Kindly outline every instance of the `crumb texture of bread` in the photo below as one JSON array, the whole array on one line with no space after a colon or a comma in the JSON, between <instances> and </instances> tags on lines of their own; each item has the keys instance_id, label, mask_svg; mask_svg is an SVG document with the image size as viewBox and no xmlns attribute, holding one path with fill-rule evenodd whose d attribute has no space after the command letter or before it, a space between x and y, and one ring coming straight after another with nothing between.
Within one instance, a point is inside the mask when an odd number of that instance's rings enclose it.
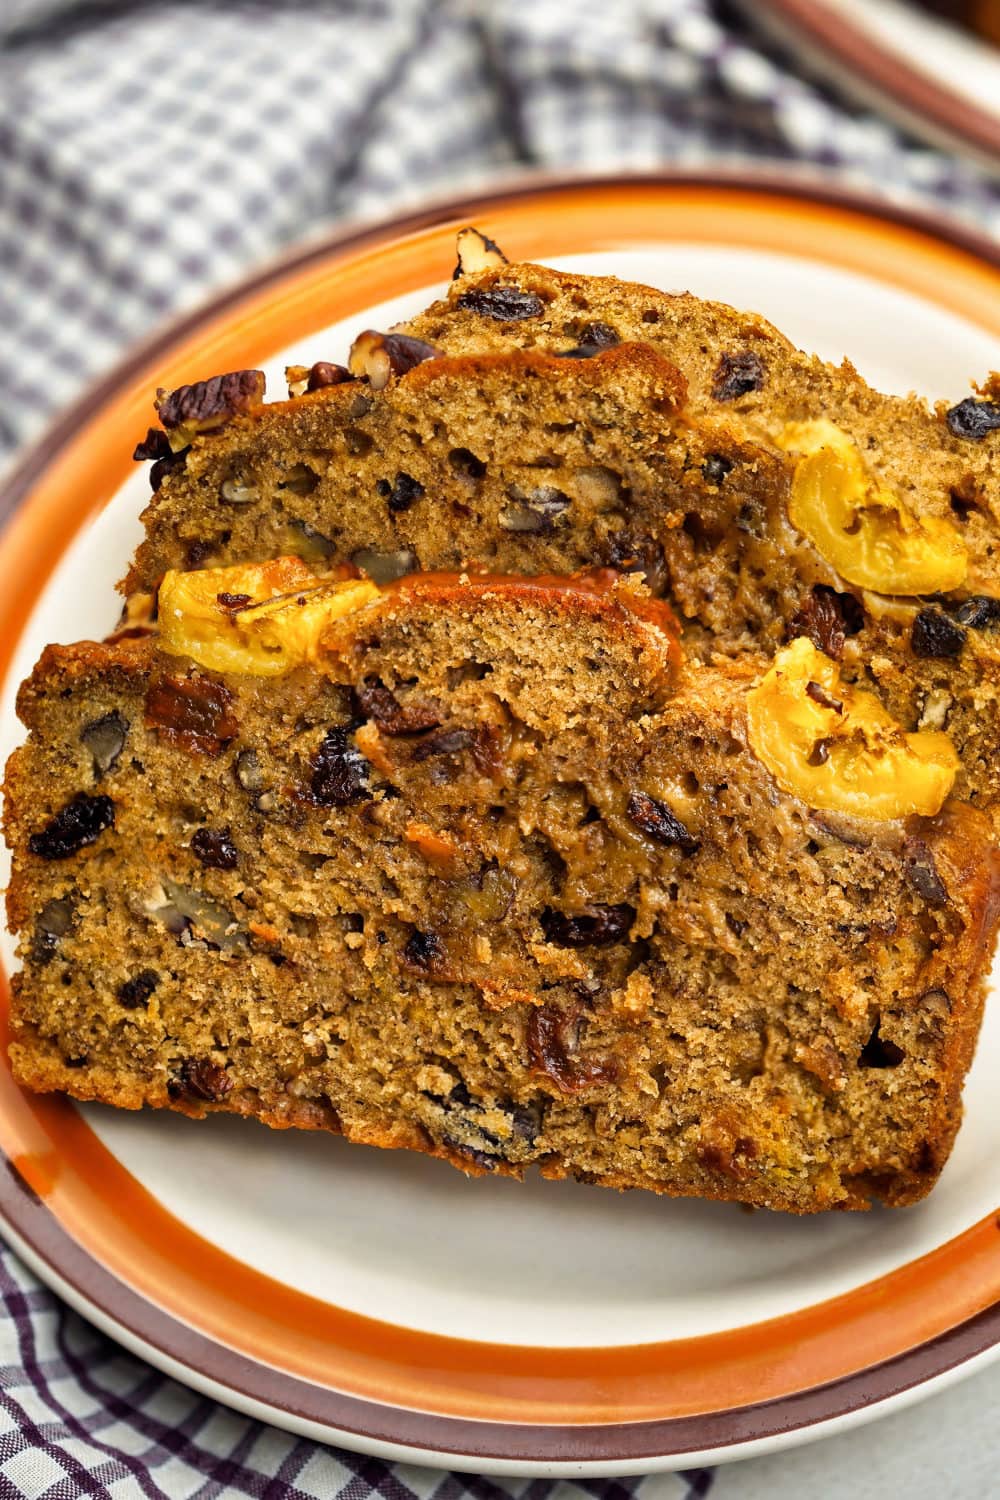
<instances>
[{"instance_id":1,"label":"crumb texture of bread","mask_svg":"<svg viewBox=\"0 0 1000 1500\"><path fill-rule=\"evenodd\" d=\"M24 967L14 987L12 1061L21 1083L124 1106L236 1111L270 1123L338 1130L352 1140L430 1151L470 1173L543 1174L801 1212L914 1202L934 1184L959 1124L961 1084L974 1047L998 908L992 828L975 809L949 801L938 815L877 822L817 813L781 790L747 745L746 698L768 661L681 662L668 623L635 582L596 589L483 579L411 579L329 627L320 664L279 676L221 675L159 650L155 637L48 649L18 699L28 738L7 766L5 822L14 862L7 906Z\"/></svg>"}]
</instances>

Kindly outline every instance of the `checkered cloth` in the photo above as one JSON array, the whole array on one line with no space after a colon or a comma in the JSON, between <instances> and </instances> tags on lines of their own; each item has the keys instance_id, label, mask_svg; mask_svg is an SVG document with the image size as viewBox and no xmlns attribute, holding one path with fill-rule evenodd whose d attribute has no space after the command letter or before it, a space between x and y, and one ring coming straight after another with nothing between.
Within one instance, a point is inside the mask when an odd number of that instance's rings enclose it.
<instances>
[{"instance_id":1,"label":"checkered cloth","mask_svg":"<svg viewBox=\"0 0 1000 1500\"><path fill-rule=\"evenodd\" d=\"M888 194L923 197L1000 233L1000 187L967 163L930 151L794 73L791 63L727 10L703 0L213 0L0 0L0 455L13 453L137 336L302 234L330 222L385 213L428 195L470 189L516 167L611 168L769 159L811 163ZM987 1416L1000 1399L1000 1370L868 1432L728 1469L621 1482L492 1481L391 1466L300 1441L225 1410L152 1371L65 1308L7 1251L0 1252L0 1497L325 1497L397 1500L584 1500L674 1500L708 1494L727 1500L815 1494L827 1500L905 1493L912 1499L994 1492L999 1442Z\"/></svg>"}]
</instances>

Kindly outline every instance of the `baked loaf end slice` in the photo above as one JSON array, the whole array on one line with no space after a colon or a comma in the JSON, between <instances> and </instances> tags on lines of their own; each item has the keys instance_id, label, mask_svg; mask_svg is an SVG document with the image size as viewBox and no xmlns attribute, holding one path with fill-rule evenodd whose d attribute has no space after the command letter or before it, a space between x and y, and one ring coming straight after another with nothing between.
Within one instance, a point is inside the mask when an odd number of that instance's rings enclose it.
<instances>
[{"instance_id":1,"label":"baked loaf end slice","mask_svg":"<svg viewBox=\"0 0 1000 1500\"><path fill-rule=\"evenodd\" d=\"M156 490L144 518L146 536L124 586L127 592L154 590L166 570L265 559L287 553L333 565L352 562L381 582L417 568L452 568L470 563L482 570L539 573L642 561L647 571L663 573L662 555L649 542L665 536L684 511L683 495L700 481L703 464L724 463L732 495L749 508L761 504L761 493L781 490L784 462L740 437L715 429L706 437L690 428L684 415L684 383L671 364L646 345L622 346L583 363L520 351L424 361L376 389L369 381L347 379L284 402L244 405L224 388L255 373L241 372L171 394L158 408L167 430L151 433L147 443L188 445L152 469ZM204 431L184 413L204 411L210 387L221 404ZM636 536L646 550L639 560Z\"/></svg>"},{"instance_id":2,"label":"baked loaf end slice","mask_svg":"<svg viewBox=\"0 0 1000 1500\"><path fill-rule=\"evenodd\" d=\"M961 1083L974 1046L996 916L994 854L983 817L944 800L955 766L942 736L901 737L870 699L840 695L835 665L801 640L780 672L750 661L715 669L681 664L669 615L635 584L415 577L380 592L365 582L311 586L294 562L169 579L160 608L165 637L49 648L19 698L29 737L7 768L5 828L15 856L7 906L25 967L14 988L12 1061L21 1083L124 1106L236 1111L272 1123L338 1130L351 1140L430 1151L469 1172L542 1173L803 1212L915 1201L935 1182L959 1122Z\"/></svg>"}]
</instances>

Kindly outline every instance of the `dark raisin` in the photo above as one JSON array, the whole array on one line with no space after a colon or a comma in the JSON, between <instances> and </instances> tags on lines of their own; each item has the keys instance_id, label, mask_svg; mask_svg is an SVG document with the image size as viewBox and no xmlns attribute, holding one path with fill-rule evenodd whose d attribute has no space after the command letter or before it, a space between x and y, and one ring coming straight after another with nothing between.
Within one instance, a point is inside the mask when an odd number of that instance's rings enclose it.
<instances>
[{"instance_id":1,"label":"dark raisin","mask_svg":"<svg viewBox=\"0 0 1000 1500\"><path fill-rule=\"evenodd\" d=\"M529 1145L534 1145L542 1129L544 1116L544 1105L541 1101L521 1106L505 1102L502 1106L510 1116L513 1136Z\"/></svg>"},{"instance_id":2,"label":"dark raisin","mask_svg":"<svg viewBox=\"0 0 1000 1500\"><path fill-rule=\"evenodd\" d=\"M957 437L973 441L982 441L990 432L1000 429L1000 404L987 400L979 400L969 397L958 403L947 412L945 420L950 431Z\"/></svg>"},{"instance_id":3,"label":"dark raisin","mask_svg":"<svg viewBox=\"0 0 1000 1500\"><path fill-rule=\"evenodd\" d=\"M618 1073L613 1059L577 1056L579 1044L579 1019L577 1010L562 1011L554 1006L541 1006L532 1011L526 1027L526 1044L531 1065L552 1079L564 1093L575 1093L595 1084L613 1081Z\"/></svg>"},{"instance_id":4,"label":"dark raisin","mask_svg":"<svg viewBox=\"0 0 1000 1500\"><path fill-rule=\"evenodd\" d=\"M713 376L712 396L718 401L730 401L762 388L766 377L766 367L760 356L753 350L744 350L733 353L722 353Z\"/></svg>"},{"instance_id":5,"label":"dark raisin","mask_svg":"<svg viewBox=\"0 0 1000 1500\"><path fill-rule=\"evenodd\" d=\"M939 610L929 608L920 611L914 621L911 633L911 646L915 655L922 658L953 658L961 654L966 638L966 630Z\"/></svg>"},{"instance_id":6,"label":"dark raisin","mask_svg":"<svg viewBox=\"0 0 1000 1500\"><path fill-rule=\"evenodd\" d=\"M195 428L209 425L216 426L238 413L246 411L262 402L265 390L265 378L263 372L256 370L244 370L220 375L160 394L156 403L161 424L168 429L191 423Z\"/></svg>"},{"instance_id":7,"label":"dark raisin","mask_svg":"<svg viewBox=\"0 0 1000 1500\"><path fill-rule=\"evenodd\" d=\"M813 588L789 623L789 636L805 635L820 651L837 660L841 657L846 639L860 632L864 625L864 611L851 594L839 593L824 585L818 585Z\"/></svg>"},{"instance_id":8,"label":"dark raisin","mask_svg":"<svg viewBox=\"0 0 1000 1500\"><path fill-rule=\"evenodd\" d=\"M237 612L242 610L252 603L252 596L247 594L234 594L226 592L221 592L216 597L218 604L228 612Z\"/></svg>"},{"instance_id":9,"label":"dark raisin","mask_svg":"<svg viewBox=\"0 0 1000 1500\"><path fill-rule=\"evenodd\" d=\"M225 684L199 675L183 677L164 676L151 682L147 691L145 707L146 723L183 748L211 755L218 755L226 743L236 737L239 727L234 711L234 696Z\"/></svg>"},{"instance_id":10,"label":"dark raisin","mask_svg":"<svg viewBox=\"0 0 1000 1500\"><path fill-rule=\"evenodd\" d=\"M187 456L190 450L187 446L162 458L153 463L149 472L150 489L154 494L158 491L166 477L175 470L185 466Z\"/></svg>"},{"instance_id":11,"label":"dark raisin","mask_svg":"<svg viewBox=\"0 0 1000 1500\"><path fill-rule=\"evenodd\" d=\"M880 1035L881 1020L880 1016L876 1021L871 1035L861 1051L858 1061L860 1067L877 1069L894 1068L900 1065L905 1058L905 1052L901 1047Z\"/></svg>"},{"instance_id":12,"label":"dark raisin","mask_svg":"<svg viewBox=\"0 0 1000 1500\"><path fill-rule=\"evenodd\" d=\"M377 481L376 489L381 496L387 499L389 512L400 513L407 511L424 493L424 486L401 470L396 475L392 485L385 479Z\"/></svg>"},{"instance_id":13,"label":"dark raisin","mask_svg":"<svg viewBox=\"0 0 1000 1500\"><path fill-rule=\"evenodd\" d=\"M395 736L422 733L435 728L440 724L439 710L429 705L407 705L405 709L390 690L376 677L368 677L355 690L355 696L362 714L366 717L374 719L380 731L389 736Z\"/></svg>"},{"instance_id":14,"label":"dark raisin","mask_svg":"<svg viewBox=\"0 0 1000 1500\"><path fill-rule=\"evenodd\" d=\"M310 788L313 800L321 806L344 806L371 797L367 777L369 764L350 739L350 730L344 726L327 731L313 758Z\"/></svg>"},{"instance_id":15,"label":"dark raisin","mask_svg":"<svg viewBox=\"0 0 1000 1500\"><path fill-rule=\"evenodd\" d=\"M540 316L544 310L544 304L538 296L514 287L496 286L488 289L471 289L460 294L457 300L458 307L498 321L508 322L525 320Z\"/></svg>"},{"instance_id":16,"label":"dark raisin","mask_svg":"<svg viewBox=\"0 0 1000 1500\"><path fill-rule=\"evenodd\" d=\"M183 1062L176 1077L170 1080L167 1087L169 1096L175 1100L185 1095L207 1102L217 1102L230 1093L233 1087L233 1081L226 1069L207 1059L188 1059Z\"/></svg>"},{"instance_id":17,"label":"dark raisin","mask_svg":"<svg viewBox=\"0 0 1000 1500\"><path fill-rule=\"evenodd\" d=\"M198 829L191 840L191 849L204 867L228 870L236 868L239 862L238 852L231 838L230 829L227 827L221 830Z\"/></svg>"},{"instance_id":18,"label":"dark raisin","mask_svg":"<svg viewBox=\"0 0 1000 1500\"><path fill-rule=\"evenodd\" d=\"M613 347L620 343L619 334L609 325L600 321L592 321L585 324L581 329L579 335L580 344L586 346L593 346L598 349L605 349Z\"/></svg>"},{"instance_id":19,"label":"dark raisin","mask_svg":"<svg viewBox=\"0 0 1000 1500\"><path fill-rule=\"evenodd\" d=\"M718 486L722 484L734 467L733 462L720 454L708 454L702 465L702 475L708 483Z\"/></svg>"},{"instance_id":20,"label":"dark raisin","mask_svg":"<svg viewBox=\"0 0 1000 1500\"><path fill-rule=\"evenodd\" d=\"M133 460L138 461L169 459L172 455L172 450L166 434L162 429L150 427L147 431L146 437L136 445L133 454Z\"/></svg>"},{"instance_id":21,"label":"dark raisin","mask_svg":"<svg viewBox=\"0 0 1000 1500\"><path fill-rule=\"evenodd\" d=\"M666 804L641 791L630 793L627 809L629 817L641 831L658 843L679 846L684 853L694 853L700 846L700 841L694 837Z\"/></svg>"},{"instance_id":22,"label":"dark raisin","mask_svg":"<svg viewBox=\"0 0 1000 1500\"><path fill-rule=\"evenodd\" d=\"M843 702L834 698L818 683L814 681L809 681L806 686L806 695L817 704L840 715L843 711Z\"/></svg>"},{"instance_id":23,"label":"dark raisin","mask_svg":"<svg viewBox=\"0 0 1000 1500\"><path fill-rule=\"evenodd\" d=\"M80 732L80 740L93 756L95 777L99 777L112 769L121 754L129 727L129 722L116 710L87 723Z\"/></svg>"},{"instance_id":24,"label":"dark raisin","mask_svg":"<svg viewBox=\"0 0 1000 1500\"><path fill-rule=\"evenodd\" d=\"M980 630L993 628L1000 624L1000 599L983 596L976 596L963 601L954 612L954 619L960 626Z\"/></svg>"},{"instance_id":25,"label":"dark raisin","mask_svg":"<svg viewBox=\"0 0 1000 1500\"><path fill-rule=\"evenodd\" d=\"M146 1007L149 999L159 982L160 977L156 970L148 968L141 971L120 986L117 993L118 1002L126 1009L133 1010Z\"/></svg>"},{"instance_id":26,"label":"dark raisin","mask_svg":"<svg viewBox=\"0 0 1000 1500\"><path fill-rule=\"evenodd\" d=\"M639 534L627 529L612 532L601 547L601 561L609 567L628 573L643 572L647 586L653 594L658 595L664 593L670 580L665 555L660 544L647 535Z\"/></svg>"},{"instance_id":27,"label":"dark raisin","mask_svg":"<svg viewBox=\"0 0 1000 1500\"><path fill-rule=\"evenodd\" d=\"M904 873L908 883L917 894L930 905L938 906L946 904L948 900L947 889L937 869L933 854L923 839L910 838L905 841L903 853Z\"/></svg>"},{"instance_id":28,"label":"dark raisin","mask_svg":"<svg viewBox=\"0 0 1000 1500\"><path fill-rule=\"evenodd\" d=\"M544 909L539 919L547 941L559 946L574 948L606 946L625 941L636 917L635 909L626 902L612 905L592 904L585 912L571 915L549 908Z\"/></svg>"},{"instance_id":29,"label":"dark raisin","mask_svg":"<svg viewBox=\"0 0 1000 1500\"><path fill-rule=\"evenodd\" d=\"M445 958L445 948L443 942L435 933L416 930L411 935L403 949L403 957L406 962L419 968L428 969Z\"/></svg>"},{"instance_id":30,"label":"dark raisin","mask_svg":"<svg viewBox=\"0 0 1000 1500\"><path fill-rule=\"evenodd\" d=\"M48 860L65 858L94 843L103 831L115 825L115 808L111 798L104 796L91 797L78 793L72 801L62 808L42 831L29 837L29 849L31 853Z\"/></svg>"}]
</instances>

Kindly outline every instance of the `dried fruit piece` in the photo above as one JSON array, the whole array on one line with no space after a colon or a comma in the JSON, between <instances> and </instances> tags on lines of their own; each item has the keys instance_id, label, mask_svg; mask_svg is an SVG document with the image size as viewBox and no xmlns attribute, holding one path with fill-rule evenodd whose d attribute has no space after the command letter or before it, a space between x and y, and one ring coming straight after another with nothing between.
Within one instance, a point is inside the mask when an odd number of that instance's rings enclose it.
<instances>
[{"instance_id":1,"label":"dried fruit piece","mask_svg":"<svg viewBox=\"0 0 1000 1500\"><path fill-rule=\"evenodd\" d=\"M265 395L265 376L260 370L242 370L221 375L180 387L171 392L159 391L155 402L161 423L168 433L169 446L174 453L189 445L194 435L217 429L234 417L261 405Z\"/></svg>"},{"instance_id":2,"label":"dried fruit piece","mask_svg":"<svg viewBox=\"0 0 1000 1500\"><path fill-rule=\"evenodd\" d=\"M554 1006L541 1006L531 1012L526 1029L526 1041L529 1058L534 1068L551 1078L564 1093L576 1093L595 1085L614 1081L617 1076L617 1067L613 1059L578 1055L579 1039L579 1012L575 1010L563 1011Z\"/></svg>"},{"instance_id":3,"label":"dried fruit piece","mask_svg":"<svg viewBox=\"0 0 1000 1500\"><path fill-rule=\"evenodd\" d=\"M391 484L388 480L379 480L376 485L377 492L387 500L389 512L400 513L407 511L424 493L424 486L407 474L400 470Z\"/></svg>"},{"instance_id":4,"label":"dried fruit piece","mask_svg":"<svg viewBox=\"0 0 1000 1500\"><path fill-rule=\"evenodd\" d=\"M190 657L209 670L263 676L283 675L315 657L325 630L331 623L379 599L374 583L353 579L321 584L301 558L285 557L267 563L238 565L189 573L167 572L160 589L160 645L166 652ZM254 602L234 610L232 598L246 597Z\"/></svg>"},{"instance_id":5,"label":"dried fruit piece","mask_svg":"<svg viewBox=\"0 0 1000 1500\"><path fill-rule=\"evenodd\" d=\"M990 432L1000 429L1000 404L989 400L979 400L970 397L963 400L947 411L945 418L948 427L954 436L973 441L982 441Z\"/></svg>"},{"instance_id":6,"label":"dried fruit piece","mask_svg":"<svg viewBox=\"0 0 1000 1500\"><path fill-rule=\"evenodd\" d=\"M953 524L937 517L918 517L910 512L899 497L869 475L854 440L829 420L788 423L778 439L778 446L797 457L787 509L793 525L813 542L823 558L850 584L889 594L945 593L960 586L967 572L967 549Z\"/></svg>"},{"instance_id":7,"label":"dried fruit piece","mask_svg":"<svg viewBox=\"0 0 1000 1500\"><path fill-rule=\"evenodd\" d=\"M111 798L103 795L92 797L79 793L58 812L42 830L29 838L29 849L31 853L47 860L63 859L94 843L102 832L115 825L115 807Z\"/></svg>"},{"instance_id":8,"label":"dried fruit piece","mask_svg":"<svg viewBox=\"0 0 1000 1500\"><path fill-rule=\"evenodd\" d=\"M350 740L350 730L346 727L337 727L327 731L313 758L310 788L313 801L322 806L344 806L354 802L368 799L371 795L367 779L369 763Z\"/></svg>"},{"instance_id":9,"label":"dried fruit piece","mask_svg":"<svg viewBox=\"0 0 1000 1500\"><path fill-rule=\"evenodd\" d=\"M938 610L929 608L920 611L915 618L911 632L911 645L915 655L922 658L952 658L960 655L966 641L966 633L962 626Z\"/></svg>"},{"instance_id":10,"label":"dried fruit piece","mask_svg":"<svg viewBox=\"0 0 1000 1500\"><path fill-rule=\"evenodd\" d=\"M838 667L803 637L781 650L763 680L746 695L749 746L784 790L800 798L813 808L883 821L913 814L936 815L950 791L960 764L948 735L932 730L906 734L874 696L841 683ZM817 684L833 707L808 691L810 683Z\"/></svg>"},{"instance_id":11,"label":"dried fruit piece","mask_svg":"<svg viewBox=\"0 0 1000 1500\"><path fill-rule=\"evenodd\" d=\"M169 740L182 748L210 755L218 755L224 746L238 734L239 726L234 710L234 696L225 684L193 673L185 677L164 675L150 682L145 700L145 718L147 726L155 728Z\"/></svg>"},{"instance_id":12,"label":"dried fruit piece","mask_svg":"<svg viewBox=\"0 0 1000 1500\"><path fill-rule=\"evenodd\" d=\"M237 868L239 861L238 851L232 841L230 828L226 827L220 830L198 829L191 840L192 851L203 865L210 868L227 870Z\"/></svg>"},{"instance_id":13,"label":"dried fruit piece","mask_svg":"<svg viewBox=\"0 0 1000 1500\"><path fill-rule=\"evenodd\" d=\"M974 596L962 602L955 611L954 618L959 625L969 628L980 630L994 628L1000 624L1000 599L983 596Z\"/></svg>"},{"instance_id":14,"label":"dried fruit piece","mask_svg":"<svg viewBox=\"0 0 1000 1500\"><path fill-rule=\"evenodd\" d=\"M573 948L596 946L608 946L625 940L636 918L635 908L626 903L613 904L591 904L582 913L570 914L547 908L541 913L540 922L547 941L558 946Z\"/></svg>"},{"instance_id":15,"label":"dried fruit piece","mask_svg":"<svg viewBox=\"0 0 1000 1500\"><path fill-rule=\"evenodd\" d=\"M509 322L522 321L540 316L544 311L544 303L536 294L513 287L495 286L491 288L473 288L460 294L456 301L458 307L498 321Z\"/></svg>"},{"instance_id":16,"label":"dried fruit piece","mask_svg":"<svg viewBox=\"0 0 1000 1500\"><path fill-rule=\"evenodd\" d=\"M169 1081L167 1088L170 1097L176 1099L187 1096L206 1102L218 1102L231 1092L234 1082L226 1070L207 1058L195 1059L184 1060L176 1077Z\"/></svg>"},{"instance_id":17,"label":"dried fruit piece","mask_svg":"<svg viewBox=\"0 0 1000 1500\"><path fill-rule=\"evenodd\" d=\"M426 970L443 961L447 953L443 943L436 933L416 930L411 935L403 949L404 960L415 967Z\"/></svg>"},{"instance_id":18,"label":"dried fruit piece","mask_svg":"<svg viewBox=\"0 0 1000 1500\"><path fill-rule=\"evenodd\" d=\"M158 985L160 977L156 970L148 968L142 970L119 986L117 994L118 1001L127 1011L146 1007L149 999Z\"/></svg>"},{"instance_id":19,"label":"dried fruit piece","mask_svg":"<svg viewBox=\"0 0 1000 1500\"><path fill-rule=\"evenodd\" d=\"M85 725L80 734L80 740L93 756L95 777L99 778L113 768L119 757L124 746L129 724L120 712L114 710Z\"/></svg>"},{"instance_id":20,"label":"dried fruit piece","mask_svg":"<svg viewBox=\"0 0 1000 1500\"><path fill-rule=\"evenodd\" d=\"M475 274L500 267L509 263L507 258L496 242L469 225L458 232L456 244L458 259L452 278L453 281L464 275Z\"/></svg>"},{"instance_id":21,"label":"dried fruit piece","mask_svg":"<svg viewBox=\"0 0 1000 1500\"><path fill-rule=\"evenodd\" d=\"M699 840L691 834L666 803L639 790L630 795L627 807L629 817L641 831L656 842L679 847L685 853L694 853L700 846Z\"/></svg>"},{"instance_id":22,"label":"dried fruit piece","mask_svg":"<svg viewBox=\"0 0 1000 1500\"><path fill-rule=\"evenodd\" d=\"M730 401L762 388L766 378L766 367L759 354L751 350L743 350L732 353L725 352L721 355L714 373L712 391L713 398L718 401Z\"/></svg>"},{"instance_id":23,"label":"dried fruit piece","mask_svg":"<svg viewBox=\"0 0 1000 1500\"><path fill-rule=\"evenodd\" d=\"M365 716L374 719L380 731L390 737L421 733L437 727L440 723L440 709L429 704L408 704L403 708L392 692L376 677L367 677L355 692L359 706Z\"/></svg>"},{"instance_id":24,"label":"dried fruit piece","mask_svg":"<svg viewBox=\"0 0 1000 1500\"><path fill-rule=\"evenodd\" d=\"M834 659L840 660L847 637L857 634L864 626L864 611L853 595L840 593L824 585L815 585L790 622L790 636L804 635L810 639L816 648Z\"/></svg>"},{"instance_id":25,"label":"dried fruit piece","mask_svg":"<svg viewBox=\"0 0 1000 1500\"><path fill-rule=\"evenodd\" d=\"M147 431L145 438L138 443L133 452L133 461L143 461L169 459L174 455L168 437L162 428L149 427Z\"/></svg>"},{"instance_id":26,"label":"dried fruit piece","mask_svg":"<svg viewBox=\"0 0 1000 1500\"><path fill-rule=\"evenodd\" d=\"M419 339L399 333L381 333L375 330L365 330L354 340L349 355L349 365L352 375L367 379L372 389L378 391L386 387L392 375L402 376L426 360L438 358L440 352L431 345Z\"/></svg>"}]
</instances>

